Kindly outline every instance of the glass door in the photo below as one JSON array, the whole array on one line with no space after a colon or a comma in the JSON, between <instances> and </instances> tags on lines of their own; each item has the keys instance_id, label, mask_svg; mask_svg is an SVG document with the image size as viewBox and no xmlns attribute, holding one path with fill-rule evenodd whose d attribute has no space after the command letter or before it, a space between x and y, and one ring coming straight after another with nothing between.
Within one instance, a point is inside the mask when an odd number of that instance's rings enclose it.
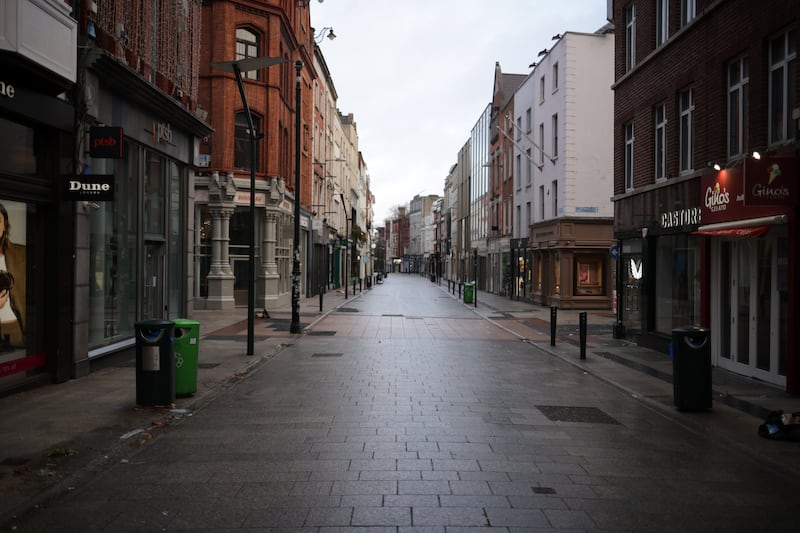
<instances>
[{"instance_id":1,"label":"glass door","mask_svg":"<svg viewBox=\"0 0 800 533\"><path fill-rule=\"evenodd\" d=\"M160 242L146 241L144 247L143 289L141 315L142 319L164 319L165 305L165 269L164 244Z\"/></svg>"},{"instance_id":2,"label":"glass door","mask_svg":"<svg viewBox=\"0 0 800 533\"><path fill-rule=\"evenodd\" d=\"M760 239L721 240L716 245L718 262L715 307L719 317L714 321L719 332L715 334L719 366L750 377L754 377L779 385L785 385L786 290L781 290L780 264L782 264L778 237L768 237Z\"/></svg>"}]
</instances>

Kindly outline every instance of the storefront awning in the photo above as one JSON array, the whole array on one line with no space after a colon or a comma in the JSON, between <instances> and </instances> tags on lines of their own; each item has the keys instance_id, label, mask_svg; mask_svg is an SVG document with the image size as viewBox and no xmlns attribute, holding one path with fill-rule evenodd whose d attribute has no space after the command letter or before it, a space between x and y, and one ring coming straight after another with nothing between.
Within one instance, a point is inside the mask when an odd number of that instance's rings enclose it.
<instances>
[{"instance_id":1,"label":"storefront awning","mask_svg":"<svg viewBox=\"0 0 800 533\"><path fill-rule=\"evenodd\" d=\"M782 224L786 222L786 215L777 215L744 220L731 221L705 225L698 227L698 229L691 233L703 235L727 237L757 237L762 236L767 233L773 224Z\"/></svg>"}]
</instances>

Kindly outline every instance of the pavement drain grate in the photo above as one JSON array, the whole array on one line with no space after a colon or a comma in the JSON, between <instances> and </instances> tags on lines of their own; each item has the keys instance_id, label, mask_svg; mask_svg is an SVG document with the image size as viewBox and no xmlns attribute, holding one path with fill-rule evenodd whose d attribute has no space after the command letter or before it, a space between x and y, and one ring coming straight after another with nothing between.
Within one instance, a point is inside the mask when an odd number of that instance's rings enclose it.
<instances>
[{"instance_id":1,"label":"pavement drain grate","mask_svg":"<svg viewBox=\"0 0 800 533\"><path fill-rule=\"evenodd\" d=\"M215 368L219 366L219 363L198 363L198 368L203 369L211 369Z\"/></svg>"},{"instance_id":2,"label":"pavement drain grate","mask_svg":"<svg viewBox=\"0 0 800 533\"><path fill-rule=\"evenodd\" d=\"M312 357L341 357L345 354L341 353L314 353L313 352Z\"/></svg>"},{"instance_id":3,"label":"pavement drain grate","mask_svg":"<svg viewBox=\"0 0 800 533\"><path fill-rule=\"evenodd\" d=\"M359 310L355 308L342 307L337 310L337 312L350 313L355 313L359 312Z\"/></svg>"},{"instance_id":4,"label":"pavement drain grate","mask_svg":"<svg viewBox=\"0 0 800 533\"><path fill-rule=\"evenodd\" d=\"M336 333L336 331L309 331L306 335L313 336L334 336Z\"/></svg>"},{"instance_id":5,"label":"pavement drain grate","mask_svg":"<svg viewBox=\"0 0 800 533\"><path fill-rule=\"evenodd\" d=\"M532 487L534 493L537 494L543 494L554 495L556 494L556 490L554 488L548 487Z\"/></svg>"},{"instance_id":6,"label":"pavement drain grate","mask_svg":"<svg viewBox=\"0 0 800 533\"><path fill-rule=\"evenodd\" d=\"M380 316L387 317L402 317L405 315L401 314L383 314Z\"/></svg>"},{"instance_id":7,"label":"pavement drain grate","mask_svg":"<svg viewBox=\"0 0 800 533\"><path fill-rule=\"evenodd\" d=\"M551 421L588 423L607 424L614 424L619 425L619 422L599 409L594 407L557 406L537 405L536 407Z\"/></svg>"}]
</instances>

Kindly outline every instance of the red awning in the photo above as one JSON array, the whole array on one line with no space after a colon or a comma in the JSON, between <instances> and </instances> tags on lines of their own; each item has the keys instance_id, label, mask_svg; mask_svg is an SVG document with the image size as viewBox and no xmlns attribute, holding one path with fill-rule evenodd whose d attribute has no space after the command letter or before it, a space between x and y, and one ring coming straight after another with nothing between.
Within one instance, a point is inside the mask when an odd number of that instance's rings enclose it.
<instances>
[{"instance_id":1,"label":"red awning","mask_svg":"<svg viewBox=\"0 0 800 533\"><path fill-rule=\"evenodd\" d=\"M769 225L763 225L759 226L739 227L720 229L700 229L691 233L704 235L726 237L759 237L764 235L769 231L770 227Z\"/></svg>"}]
</instances>

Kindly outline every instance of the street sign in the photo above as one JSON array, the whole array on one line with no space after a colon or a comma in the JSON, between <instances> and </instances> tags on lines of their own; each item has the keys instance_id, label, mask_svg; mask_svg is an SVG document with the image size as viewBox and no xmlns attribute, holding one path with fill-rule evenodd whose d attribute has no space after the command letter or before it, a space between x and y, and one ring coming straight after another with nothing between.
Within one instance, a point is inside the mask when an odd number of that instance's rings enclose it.
<instances>
[{"instance_id":1,"label":"street sign","mask_svg":"<svg viewBox=\"0 0 800 533\"><path fill-rule=\"evenodd\" d=\"M610 248L610 254L612 259L617 260L619 256L619 245L612 245Z\"/></svg>"}]
</instances>

